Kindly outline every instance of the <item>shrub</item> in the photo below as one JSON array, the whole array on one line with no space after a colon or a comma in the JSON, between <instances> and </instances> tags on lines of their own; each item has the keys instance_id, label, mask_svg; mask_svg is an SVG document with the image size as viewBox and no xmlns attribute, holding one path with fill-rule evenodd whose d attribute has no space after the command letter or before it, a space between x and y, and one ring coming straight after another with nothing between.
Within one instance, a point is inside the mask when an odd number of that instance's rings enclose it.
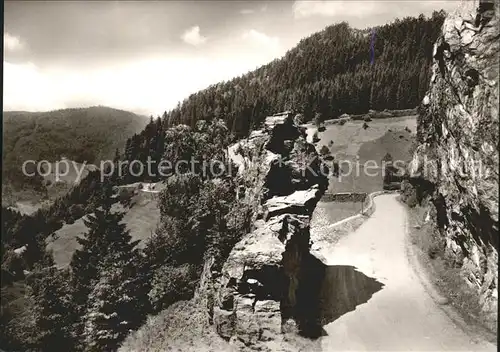
<instances>
[{"instance_id":1,"label":"shrub","mask_svg":"<svg viewBox=\"0 0 500 352\"><path fill-rule=\"evenodd\" d=\"M315 115L314 120L314 124L319 128L322 123L324 122L323 115L320 113L318 111Z\"/></svg>"},{"instance_id":2,"label":"shrub","mask_svg":"<svg viewBox=\"0 0 500 352\"><path fill-rule=\"evenodd\" d=\"M117 200L118 199L120 204L125 207L130 205L132 197L134 196L135 190L130 188L126 188L122 187L123 188L119 188L117 196Z\"/></svg>"},{"instance_id":3,"label":"shrub","mask_svg":"<svg viewBox=\"0 0 500 352\"><path fill-rule=\"evenodd\" d=\"M366 122L364 122L362 127L364 127L362 128L366 130L369 126Z\"/></svg>"},{"instance_id":4,"label":"shrub","mask_svg":"<svg viewBox=\"0 0 500 352\"><path fill-rule=\"evenodd\" d=\"M24 275L22 270L26 268L23 260L20 255L16 254L14 251L9 249L3 254L2 263L2 270L11 273L16 280L22 278Z\"/></svg>"},{"instance_id":5,"label":"shrub","mask_svg":"<svg viewBox=\"0 0 500 352\"><path fill-rule=\"evenodd\" d=\"M154 271L152 280L151 289L148 295L149 299L154 311L159 311L167 307L176 301L188 299L193 295L197 280L197 272L195 266L188 264L184 264L178 267L167 265L162 266Z\"/></svg>"},{"instance_id":6,"label":"shrub","mask_svg":"<svg viewBox=\"0 0 500 352\"><path fill-rule=\"evenodd\" d=\"M417 148L419 144L417 140L413 139L412 139L411 143L408 149L408 153L411 155L413 155Z\"/></svg>"},{"instance_id":7,"label":"shrub","mask_svg":"<svg viewBox=\"0 0 500 352\"><path fill-rule=\"evenodd\" d=\"M434 259L443 254L443 249L441 243L434 237L436 236L432 236L431 242L427 250L427 253L430 259Z\"/></svg>"},{"instance_id":8,"label":"shrub","mask_svg":"<svg viewBox=\"0 0 500 352\"><path fill-rule=\"evenodd\" d=\"M321 140L320 139L318 136L318 132L316 130L313 135L313 143L316 143Z\"/></svg>"},{"instance_id":9,"label":"shrub","mask_svg":"<svg viewBox=\"0 0 500 352\"><path fill-rule=\"evenodd\" d=\"M70 206L69 211L70 217L75 220L81 218L84 214L84 207L80 204L74 204Z\"/></svg>"},{"instance_id":10,"label":"shrub","mask_svg":"<svg viewBox=\"0 0 500 352\"><path fill-rule=\"evenodd\" d=\"M391 154L387 152L383 158L382 157L382 162L388 163L389 162L393 161L393 158Z\"/></svg>"},{"instance_id":11,"label":"shrub","mask_svg":"<svg viewBox=\"0 0 500 352\"><path fill-rule=\"evenodd\" d=\"M407 180L404 180L401 185L401 197L402 201L406 203L411 209L419 204L416 188Z\"/></svg>"},{"instance_id":12,"label":"shrub","mask_svg":"<svg viewBox=\"0 0 500 352\"><path fill-rule=\"evenodd\" d=\"M372 120L369 115L366 115L364 118L365 123L366 122L368 122L372 121Z\"/></svg>"},{"instance_id":13,"label":"shrub","mask_svg":"<svg viewBox=\"0 0 500 352\"><path fill-rule=\"evenodd\" d=\"M407 199L406 202L409 207L412 208L418 205L418 201L416 193L412 193Z\"/></svg>"},{"instance_id":14,"label":"shrub","mask_svg":"<svg viewBox=\"0 0 500 352\"><path fill-rule=\"evenodd\" d=\"M400 183L396 182L393 182L389 183L384 183L383 185L383 189L386 190L391 190L389 191L396 190L400 190L401 186Z\"/></svg>"},{"instance_id":15,"label":"shrub","mask_svg":"<svg viewBox=\"0 0 500 352\"><path fill-rule=\"evenodd\" d=\"M344 125L346 123L346 119L341 119L338 124L340 125Z\"/></svg>"},{"instance_id":16,"label":"shrub","mask_svg":"<svg viewBox=\"0 0 500 352\"><path fill-rule=\"evenodd\" d=\"M320 152L319 152L321 156L326 156L330 154L330 152L329 148L325 145L321 147Z\"/></svg>"}]
</instances>

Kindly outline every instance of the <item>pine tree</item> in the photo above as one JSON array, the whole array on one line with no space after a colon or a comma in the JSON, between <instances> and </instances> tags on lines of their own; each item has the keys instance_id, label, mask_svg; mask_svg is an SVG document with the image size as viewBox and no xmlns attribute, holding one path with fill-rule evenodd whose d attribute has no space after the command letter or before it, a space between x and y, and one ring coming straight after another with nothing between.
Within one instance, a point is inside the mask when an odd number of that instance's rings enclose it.
<instances>
[{"instance_id":1,"label":"pine tree","mask_svg":"<svg viewBox=\"0 0 500 352\"><path fill-rule=\"evenodd\" d=\"M95 209L94 214L88 215L87 219L83 219L84 223L89 231L82 237L76 239L82 248L76 250L73 256L70 264L73 274L74 282L78 289L82 289L90 286L91 281L97 277L97 268L99 260L103 257L108 246L120 232L125 231L125 225L120 223L123 219L124 213L116 212L111 212L111 208L115 201L112 197L113 192L111 183L105 181L100 198L100 208Z\"/></svg>"},{"instance_id":2,"label":"pine tree","mask_svg":"<svg viewBox=\"0 0 500 352\"><path fill-rule=\"evenodd\" d=\"M75 307L71 295L71 288L69 284L69 271L52 267L38 270L27 278L27 298L32 304L33 323L35 334L31 338L31 343L37 347L37 350L47 351L60 350L69 351L74 350L75 339L72 330L73 324L77 317Z\"/></svg>"},{"instance_id":3,"label":"pine tree","mask_svg":"<svg viewBox=\"0 0 500 352\"><path fill-rule=\"evenodd\" d=\"M107 254L99 267L100 271L99 277L89 295L87 309L83 318L84 324L83 334L86 351L113 351L117 349L121 341L133 330L139 327L143 322L147 312L147 292L144 279L140 272L140 257L137 250L133 248L135 246L127 232L122 232L110 247Z\"/></svg>"},{"instance_id":4,"label":"pine tree","mask_svg":"<svg viewBox=\"0 0 500 352\"><path fill-rule=\"evenodd\" d=\"M111 183L105 180L100 201L101 207L96 209L93 215L89 215L84 221L89 231L82 237L77 239L78 243L82 246L73 255L70 265L72 272L72 284L74 292L73 298L78 310L80 316L83 316L87 303L88 297L94 285L99 278L100 265L110 249L122 243L128 243L133 248L139 241L130 242L131 237L122 222L124 213L111 211L111 207L116 200L112 198L113 191ZM77 334L81 334L83 327L79 321L76 328ZM124 250L129 250L128 246L124 246Z\"/></svg>"}]
</instances>

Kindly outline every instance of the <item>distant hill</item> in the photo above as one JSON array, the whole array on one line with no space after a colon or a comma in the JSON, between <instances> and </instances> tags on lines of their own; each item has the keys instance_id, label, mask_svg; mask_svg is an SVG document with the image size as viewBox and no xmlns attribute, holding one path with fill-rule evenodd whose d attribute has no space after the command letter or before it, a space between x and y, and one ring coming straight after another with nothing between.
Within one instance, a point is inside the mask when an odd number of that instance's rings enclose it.
<instances>
[{"instance_id":1,"label":"distant hill","mask_svg":"<svg viewBox=\"0 0 500 352\"><path fill-rule=\"evenodd\" d=\"M128 137L143 129L149 119L130 112L97 105L96 107L67 109L44 112L7 111L3 113L3 164L2 173L3 179L2 194L7 196L7 202L11 203L17 200L33 199L35 194L42 195L46 192L44 180L38 177L27 177L22 174L22 163L27 160L47 160L51 162L57 161L64 157L80 163L84 162L98 164L100 160L112 158L117 148L122 150Z\"/></svg>"}]
</instances>

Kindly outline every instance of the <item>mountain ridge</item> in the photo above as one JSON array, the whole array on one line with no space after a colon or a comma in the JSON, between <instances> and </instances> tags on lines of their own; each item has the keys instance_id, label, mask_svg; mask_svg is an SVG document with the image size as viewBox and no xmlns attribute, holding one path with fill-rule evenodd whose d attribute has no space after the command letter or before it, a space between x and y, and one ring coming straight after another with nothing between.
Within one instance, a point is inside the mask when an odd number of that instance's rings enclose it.
<instances>
[{"instance_id":1,"label":"mountain ridge","mask_svg":"<svg viewBox=\"0 0 500 352\"><path fill-rule=\"evenodd\" d=\"M252 71L228 81L219 82L191 95L163 115L169 126L181 123L193 126L199 120L209 120L222 117L232 132L241 137L246 137L250 130L259 126L265 117L277 111L296 110L303 113L306 121L311 120L317 112L328 118L335 118L344 113L359 114L374 110L415 108L422 99L428 86L432 59L432 47L444 20L445 12L436 12L431 16L408 17L376 28L374 41L361 30L351 28L347 22L334 24L301 40L281 57Z\"/></svg>"}]
</instances>

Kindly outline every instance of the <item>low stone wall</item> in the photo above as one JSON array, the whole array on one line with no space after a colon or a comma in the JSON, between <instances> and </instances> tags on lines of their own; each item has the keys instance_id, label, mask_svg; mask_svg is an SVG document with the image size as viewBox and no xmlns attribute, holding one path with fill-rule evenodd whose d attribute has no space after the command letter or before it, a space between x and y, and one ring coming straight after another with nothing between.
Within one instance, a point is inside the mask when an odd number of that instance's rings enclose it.
<instances>
[{"instance_id":1,"label":"low stone wall","mask_svg":"<svg viewBox=\"0 0 500 352\"><path fill-rule=\"evenodd\" d=\"M382 194L386 194L397 193L399 192L385 190L381 191L378 191L370 193L366 198L365 203L364 201L363 211L357 214L341 220L331 226L335 226L340 225L357 218L369 216L375 211L375 204L373 200L373 198Z\"/></svg>"},{"instance_id":2,"label":"low stone wall","mask_svg":"<svg viewBox=\"0 0 500 352\"><path fill-rule=\"evenodd\" d=\"M326 126L328 125L341 124L346 122L350 120L351 120L350 116L349 118L344 118L332 119L324 121L324 125Z\"/></svg>"},{"instance_id":3,"label":"low stone wall","mask_svg":"<svg viewBox=\"0 0 500 352\"><path fill-rule=\"evenodd\" d=\"M324 256L324 251L329 250L328 247L334 245L342 238L352 233L358 229L375 210L375 202L372 200L378 195L390 193L395 193L397 192L383 191L379 191L371 193L367 196L364 205L364 210L356 214L343 219L334 223L325 223L324 220L320 220L320 223L312 225L311 237L312 241L311 252L315 257L324 262L326 262Z\"/></svg>"},{"instance_id":4,"label":"low stone wall","mask_svg":"<svg viewBox=\"0 0 500 352\"><path fill-rule=\"evenodd\" d=\"M322 198L321 201L326 202L363 202L365 201L367 197L367 193L348 192L345 192L341 193L325 193Z\"/></svg>"}]
</instances>

